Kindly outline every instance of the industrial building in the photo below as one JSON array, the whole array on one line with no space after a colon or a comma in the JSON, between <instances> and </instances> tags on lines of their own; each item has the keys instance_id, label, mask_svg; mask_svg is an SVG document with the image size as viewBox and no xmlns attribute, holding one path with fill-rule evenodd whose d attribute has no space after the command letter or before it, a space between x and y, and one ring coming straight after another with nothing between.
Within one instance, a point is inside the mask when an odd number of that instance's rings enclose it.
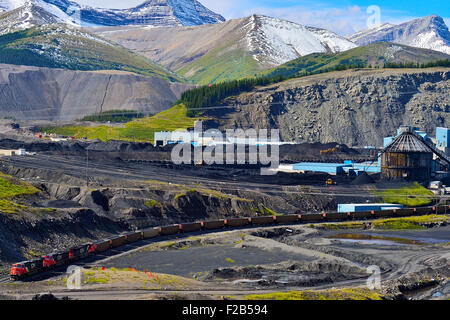
<instances>
[{"instance_id":1,"label":"industrial building","mask_svg":"<svg viewBox=\"0 0 450 320\"><path fill-rule=\"evenodd\" d=\"M401 209L405 206L398 204L382 204L366 203L364 204L339 204L338 207L338 212L340 213L357 212L366 212L375 211L386 210Z\"/></svg>"},{"instance_id":2,"label":"industrial building","mask_svg":"<svg viewBox=\"0 0 450 320\"><path fill-rule=\"evenodd\" d=\"M399 137L399 136L406 131L412 132L416 135L421 137L426 143L434 145L435 148L443 152L445 155L450 156L450 128L444 128L440 127L436 128L436 137L434 138L430 136L419 128L410 126L401 126L397 131L397 135L384 138L384 149L393 142L395 138Z\"/></svg>"},{"instance_id":3,"label":"industrial building","mask_svg":"<svg viewBox=\"0 0 450 320\"><path fill-rule=\"evenodd\" d=\"M433 153L429 147L422 141L418 139L415 135L410 132L404 132L389 145L385 149L382 156L381 166L382 172L382 178L390 180L398 179L402 179L418 181L429 181L431 177L433 157Z\"/></svg>"},{"instance_id":4,"label":"industrial building","mask_svg":"<svg viewBox=\"0 0 450 320\"><path fill-rule=\"evenodd\" d=\"M447 155L450 155L450 129L446 128L438 127L436 130L436 147L440 150Z\"/></svg>"},{"instance_id":5,"label":"industrial building","mask_svg":"<svg viewBox=\"0 0 450 320\"><path fill-rule=\"evenodd\" d=\"M0 149L0 156L7 156L22 155L26 155L26 151L23 149L16 149L18 150L12 149Z\"/></svg>"},{"instance_id":6,"label":"industrial building","mask_svg":"<svg viewBox=\"0 0 450 320\"><path fill-rule=\"evenodd\" d=\"M172 144L189 143L196 147L197 146L210 146L233 145L249 145L254 146L277 145L285 145L289 144L292 145L296 143L292 142L287 142L264 140L257 137L246 137L226 136L220 130L211 129L205 132L187 131L161 132L154 132L154 142L156 146L164 146Z\"/></svg>"},{"instance_id":7,"label":"industrial building","mask_svg":"<svg viewBox=\"0 0 450 320\"><path fill-rule=\"evenodd\" d=\"M446 154L437 148L438 144L445 145L448 131L443 128L438 128L437 133L436 143L424 132L415 127L401 127L397 132L397 137L389 137L385 139L385 144L389 141L382 153L381 160L381 168L382 178L388 180L393 180L400 179L412 181L430 181L433 172L441 170L441 166L448 166L450 162Z\"/></svg>"},{"instance_id":8,"label":"industrial building","mask_svg":"<svg viewBox=\"0 0 450 320\"><path fill-rule=\"evenodd\" d=\"M182 143L192 143L190 142L194 140L194 137L193 132L184 131L182 131L174 133L175 132L155 132L154 135L154 141L156 146L165 146L169 144Z\"/></svg>"},{"instance_id":9,"label":"industrial building","mask_svg":"<svg viewBox=\"0 0 450 320\"><path fill-rule=\"evenodd\" d=\"M280 166L281 171L285 171L296 172L300 173L305 172L316 172L327 173L331 175L350 174L348 175L357 176L364 172L369 173L381 173L381 168L379 163L373 162L356 163L352 161L344 161L344 163L315 163L311 162L299 163L292 165L286 165Z\"/></svg>"},{"instance_id":10,"label":"industrial building","mask_svg":"<svg viewBox=\"0 0 450 320\"><path fill-rule=\"evenodd\" d=\"M297 172L320 172L327 173L331 175L345 174L345 170L344 168L352 166L350 164L336 163L314 163L310 162L312 163L302 163L294 164L293 166L293 170Z\"/></svg>"}]
</instances>

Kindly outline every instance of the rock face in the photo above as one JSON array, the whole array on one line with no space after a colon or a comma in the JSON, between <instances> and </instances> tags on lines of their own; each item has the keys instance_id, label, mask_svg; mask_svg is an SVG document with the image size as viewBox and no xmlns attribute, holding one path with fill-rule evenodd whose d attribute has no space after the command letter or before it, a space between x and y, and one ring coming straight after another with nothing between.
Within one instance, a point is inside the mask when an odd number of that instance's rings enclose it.
<instances>
[{"instance_id":1,"label":"rock face","mask_svg":"<svg viewBox=\"0 0 450 320\"><path fill-rule=\"evenodd\" d=\"M189 26L223 22L225 19L221 16L204 7L201 3L196 0L149 0L136 7L128 9L109 9L95 8L87 6L82 6L75 2L66 0L42 0L47 3L55 6L64 12L77 12L81 18L81 25L113 26L136 25L163 26Z\"/></svg>"},{"instance_id":2,"label":"rock face","mask_svg":"<svg viewBox=\"0 0 450 320\"><path fill-rule=\"evenodd\" d=\"M0 117L5 117L29 120L74 120L103 111L114 110L136 110L148 113L156 113L168 109L180 97L182 92L191 87L190 85L170 82L159 78L141 76L129 73L115 72L86 72L44 68L4 65L0 65Z\"/></svg>"},{"instance_id":3,"label":"rock face","mask_svg":"<svg viewBox=\"0 0 450 320\"><path fill-rule=\"evenodd\" d=\"M391 70L351 71L325 74L287 81L283 83L257 89L252 92L228 100L225 104L235 107L211 110L210 114L217 119L216 125L223 130L231 128L279 128L283 140L289 141L326 143L336 141L350 146L381 145L383 137L392 135L400 125L413 125L421 128L434 135L436 126L450 126L450 71L446 69Z\"/></svg>"},{"instance_id":4,"label":"rock face","mask_svg":"<svg viewBox=\"0 0 450 320\"><path fill-rule=\"evenodd\" d=\"M399 25L385 24L377 28L361 31L349 37L350 40L361 46L376 42L393 42L426 49L430 49L450 54L450 32L444 21L441 17L434 15L427 17L413 20Z\"/></svg>"}]
</instances>

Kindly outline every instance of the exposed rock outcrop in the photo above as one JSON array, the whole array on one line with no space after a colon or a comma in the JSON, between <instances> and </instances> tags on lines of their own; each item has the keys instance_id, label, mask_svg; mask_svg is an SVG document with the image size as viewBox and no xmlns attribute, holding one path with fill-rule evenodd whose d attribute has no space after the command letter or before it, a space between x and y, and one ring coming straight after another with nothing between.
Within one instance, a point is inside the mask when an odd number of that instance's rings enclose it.
<instances>
[{"instance_id":1,"label":"exposed rock outcrop","mask_svg":"<svg viewBox=\"0 0 450 320\"><path fill-rule=\"evenodd\" d=\"M110 110L136 110L148 113L157 113L168 109L180 97L182 92L191 87L191 85L170 82L164 79L114 71L94 72L69 71L67 70L8 65L0 64L0 117L5 117L29 120L76 120L88 115Z\"/></svg>"},{"instance_id":2,"label":"exposed rock outcrop","mask_svg":"<svg viewBox=\"0 0 450 320\"><path fill-rule=\"evenodd\" d=\"M225 101L226 107L233 104L234 108L214 109L208 113L218 120L210 126L217 126L221 129L238 128L279 128L283 140L288 141L329 143L336 141L350 146L381 145L384 137L394 134L399 125L413 125L421 128L434 135L436 126L448 126L450 122L450 70L445 68L431 69L367 70L336 72L295 79L269 86L259 88L253 91Z\"/></svg>"}]
</instances>

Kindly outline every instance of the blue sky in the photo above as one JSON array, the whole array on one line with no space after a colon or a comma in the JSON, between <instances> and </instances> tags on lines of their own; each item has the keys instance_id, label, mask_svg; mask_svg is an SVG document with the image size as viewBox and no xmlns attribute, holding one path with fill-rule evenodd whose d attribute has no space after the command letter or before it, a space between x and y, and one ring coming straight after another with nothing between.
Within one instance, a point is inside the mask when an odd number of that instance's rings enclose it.
<instances>
[{"instance_id":1,"label":"blue sky","mask_svg":"<svg viewBox=\"0 0 450 320\"><path fill-rule=\"evenodd\" d=\"M425 1L413 0L343 0L339 1L321 0L199 0L206 6L212 10L223 15L228 19L248 16L254 13L264 14L289 20L307 25L325 28L343 35L347 35L360 30L367 28L367 21L370 15L366 9L373 4L380 8L380 22L400 23L408 20L433 14L441 15L450 26L450 0L429 0ZM145 1L143 0L74 0L80 3L102 7L123 8L132 7Z\"/></svg>"}]
</instances>

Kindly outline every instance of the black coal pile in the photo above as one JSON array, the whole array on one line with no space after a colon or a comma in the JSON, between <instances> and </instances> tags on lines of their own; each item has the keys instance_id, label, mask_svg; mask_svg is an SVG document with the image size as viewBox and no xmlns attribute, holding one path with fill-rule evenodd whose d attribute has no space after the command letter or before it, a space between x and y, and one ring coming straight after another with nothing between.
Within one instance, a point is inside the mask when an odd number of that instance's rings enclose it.
<instances>
[{"instance_id":1,"label":"black coal pile","mask_svg":"<svg viewBox=\"0 0 450 320\"><path fill-rule=\"evenodd\" d=\"M351 184L356 185L360 185L371 184L375 183L374 179L365 172L361 174L354 180L353 180Z\"/></svg>"},{"instance_id":2,"label":"black coal pile","mask_svg":"<svg viewBox=\"0 0 450 320\"><path fill-rule=\"evenodd\" d=\"M70 154L84 152L87 144L84 142L75 141L59 142L46 141L32 142L28 142L20 141L9 139L0 139L0 149L24 149L29 152L50 152L65 153Z\"/></svg>"},{"instance_id":3,"label":"black coal pile","mask_svg":"<svg viewBox=\"0 0 450 320\"><path fill-rule=\"evenodd\" d=\"M284 145L280 146L280 160L287 162L299 162L307 160L322 161L326 161L330 159L334 159L349 160L356 156L360 156L360 154L357 150L350 148L344 144L334 143L329 143L325 144L319 143L302 143L304 144L292 145Z\"/></svg>"}]
</instances>

